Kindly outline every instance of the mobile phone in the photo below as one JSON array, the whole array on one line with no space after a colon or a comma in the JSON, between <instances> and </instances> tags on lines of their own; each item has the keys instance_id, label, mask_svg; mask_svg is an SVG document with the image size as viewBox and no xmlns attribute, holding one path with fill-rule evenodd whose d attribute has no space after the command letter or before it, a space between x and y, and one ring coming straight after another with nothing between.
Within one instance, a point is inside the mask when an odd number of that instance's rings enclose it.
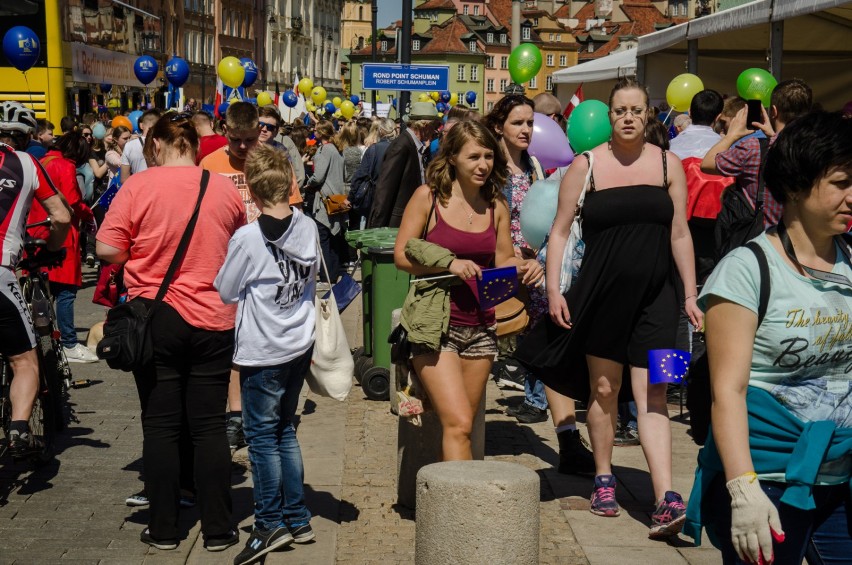
<instances>
[{"instance_id":1,"label":"mobile phone","mask_svg":"<svg viewBox=\"0 0 852 565\"><path fill-rule=\"evenodd\" d=\"M753 122L763 123L762 102L759 100L747 100L747 120L746 127L749 129L754 129Z\"/></svg>"}]
</instances>

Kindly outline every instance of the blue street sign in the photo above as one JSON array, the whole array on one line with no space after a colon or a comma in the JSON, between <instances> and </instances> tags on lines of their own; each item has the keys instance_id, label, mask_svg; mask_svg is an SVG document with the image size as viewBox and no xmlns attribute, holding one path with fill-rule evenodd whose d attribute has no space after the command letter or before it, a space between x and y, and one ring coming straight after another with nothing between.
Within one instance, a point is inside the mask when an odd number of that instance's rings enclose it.
<instances>
[{"instance_id":1,"label":"blue street sign","mask_svg":"<svg viewBox=\"0 0 852 565\"><path fill-rule=\"evenodd\" d=\"M433 65L372 64L363 64L363 86L365 90L431 91L440 91L449 90L449 66Z\"/></svg>"}]
</instances>

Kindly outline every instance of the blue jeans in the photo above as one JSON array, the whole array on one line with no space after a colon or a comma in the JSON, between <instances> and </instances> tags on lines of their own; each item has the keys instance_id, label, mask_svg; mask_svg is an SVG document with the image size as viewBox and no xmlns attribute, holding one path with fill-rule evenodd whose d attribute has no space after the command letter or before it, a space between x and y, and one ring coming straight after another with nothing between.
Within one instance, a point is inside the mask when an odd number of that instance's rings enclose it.
<instances>
[{"instance_id":1,"label":"blue jeans","mask_svg":"<svg viewBox=\"0 0 852 565\"><path fill-rule=\"evenodd\" d=\"M243 422L245 437L248 444L254 487L255 515L255 528L266 531L285 525L289 526L307 523L311 517L304 500L304 471L301 453L293 422L305 374L309 368L312 353L312 349L296 359L278 366L264 367L240 367Z\"/></svg>"},{"instance_id":2,"label":"blue jeans","mask_svg":"<svg viewBox=\"0 0 852 565\"><path fill-rule=\"evenodd\" d=\"M548 404L546 396L544 383L536 377L531 372L527 371L525 377L524 385L525 395L525 402L541 410L547 410Z\"/></svg>"},{"instance_id":3,"label":"blue jeans","mask_svg":"<svg viewBox=\"0 0 852 565\"><path fill-rule=\"evenodd\" d=\"M50 284L51 293L55 300L55 308L58 328L60 333L60 340L63 346L69 348L73 348L78 342L74 320L74 304L78 288L77 286L68 284L52 282Z\"/></svg>"},{"instance_id":4,"label":"blue jeans","mask_svg":"<svg viewBox=\"0 0 852 565\"><path fill-rule=\"evenodd\" d=\"M812 489L817 509L808 511L781 504L780 500L787 488L785 483L761 481L761 487L778 510L786 541L773 544L774 558L773 565L800 565L805 558L810 565L837 564L848 564L852 550L852 503L848 484L828 486L817 486ZM716 530L719 535L724 565L742 565L746 563L738 559L730 538L730 526L731 522L730 499L722 478L715 483Z\"/></svg>"}]
</instances>

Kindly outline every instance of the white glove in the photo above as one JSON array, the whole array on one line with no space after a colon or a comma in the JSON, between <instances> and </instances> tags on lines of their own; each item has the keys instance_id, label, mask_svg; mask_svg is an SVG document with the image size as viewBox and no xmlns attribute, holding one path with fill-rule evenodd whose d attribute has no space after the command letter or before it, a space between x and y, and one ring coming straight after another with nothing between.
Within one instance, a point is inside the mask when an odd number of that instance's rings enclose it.
<instances>
[{"instance_id":1,"label":"white glove","mask_svg":"<svg viewBox=\"0 0 852 565\"><path fill-rule=\"evenodd\" d=\"M731 498L732 519L731 530L732 543L739 557L745 561L757 564L771 563L773 559L773 538L779 542L783 541L784 535L777 509L763 491L754 473L747 473L725 483Z\"/></svg>"}]
</instances>

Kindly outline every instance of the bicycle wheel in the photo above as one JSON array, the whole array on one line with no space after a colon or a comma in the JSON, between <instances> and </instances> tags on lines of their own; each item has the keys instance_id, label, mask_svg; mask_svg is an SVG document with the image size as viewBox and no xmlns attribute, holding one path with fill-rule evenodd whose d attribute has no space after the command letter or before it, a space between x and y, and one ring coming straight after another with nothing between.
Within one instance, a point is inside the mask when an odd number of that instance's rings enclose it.
<instances>
[{"instance_id":1,"label":"bicycle wheel","mask_svg":"<svg viewBox=\"0 0 852 565\"><path fill-rule=\"evenodd\" d=\"M9 430L11 419L11 409L10 390L11 370L4 358L0 358L0 424L4 437L4 442L1 447L0 452L0 457L4 456L8 446Z\"/></svg>"},{"instance_id":2,"label":"bicycle wheel","mask_svg":"<svg viewBox=\"0 0 852 565\"><path fill-rule=\"evenodd\" d=\"M39 390L29 422L35 449L35 459L37 463L46 463L52 460L54 455L55 439L58 431L63 425L61 408L62 404L61 386L57 376L55 359L49 359L37 348L39 360L40 374Z\"/></svg>"}]
</instances>

